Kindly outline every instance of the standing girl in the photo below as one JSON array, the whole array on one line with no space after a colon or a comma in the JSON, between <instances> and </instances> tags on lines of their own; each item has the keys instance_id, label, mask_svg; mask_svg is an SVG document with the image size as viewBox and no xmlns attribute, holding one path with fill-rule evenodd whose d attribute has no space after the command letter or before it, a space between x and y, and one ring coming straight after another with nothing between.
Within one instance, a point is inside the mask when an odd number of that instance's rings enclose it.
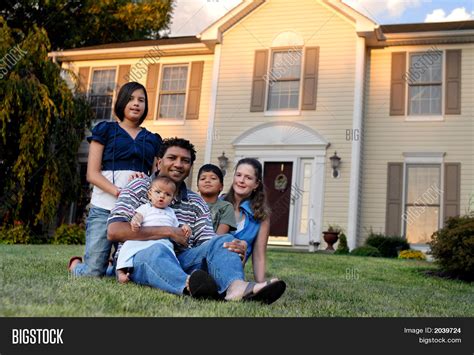
<instances>
[{"instance_id":1,"label":"standing girl","mask_svg":"<svg viewBox=\"0 0 474 355\"><path fill-rule=\"evenodd\" d=\"M90 144L87 172L87 181L94 185L91 200L90 208L86 224L86 244L84 260L80 257L71 257L67 268L76 276L105 276L112 244L107 239L107 219L121 190L127 183L131 175L140 172L150 175L156 169L156 159L162 140L158 134L153 134L141 126L148 112L148 103L147 94L144 86L135 82L131 82L122 86L118 94L114 109L115 114L120 122L101 122L92 129L92 135L86 139Z\"/></svg>"}]
</instances>

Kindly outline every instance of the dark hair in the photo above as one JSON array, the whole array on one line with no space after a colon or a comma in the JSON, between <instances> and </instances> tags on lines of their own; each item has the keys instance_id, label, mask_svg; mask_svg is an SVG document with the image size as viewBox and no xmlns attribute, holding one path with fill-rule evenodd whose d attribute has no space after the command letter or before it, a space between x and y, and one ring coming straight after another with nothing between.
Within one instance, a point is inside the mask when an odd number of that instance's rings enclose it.
<instances>
[{"instance_id":1,"label":"dark hair","mask_svg":"<svg viewBox=\"0 0 474 355\"><path fill-rule=\"evenodd\" d=\"M139 125L141 125L145 119L147 115L148 111L148 101L147 92L145 88L142 84L135 82L130 82L125 84L121 87L117 96L116 101L114 107L114 112L121 122L124 120L124 111L126 106L129 102L130 98L134 91L141 89L143 90L145 97L145 107L144 112L139 121Z\"/></svg>"},{"instance_id":2,"label":"dark hair","mask_svg":"<svg viewBox=\"0 0 474 355\"><path fill-rule=\"evenodd\" d=\"M160 147L160 149L158 153L158 158L163 158L166 153L167 150L171 147L179 147L189 151L191 156L191 165L193 164L196 158L196 151L193 144L189 141L185 139L176 137L172 138L168 138L164 139Z\"/></svg>"},{"instance_id":3,"label":"dark hair","mask_svg":"<svg viewBox=\"0 0 474 355\"><path fill-rule=\"evenodd\" d=\"M221 172L220 168L213 164L206 164L200 167L197 178L198 180L199 181L201 174L205 172L211 172L215 174L219 179L221 184L223 185L223 179L224 179L222 171Z\"/></svg>"},{"instance_id":4,"label":"dark hair","mask_svg":"<svg viewBox=\"0 0 474 355\"><path fill-rule=\"evenodd\" d=\"M270 216L270 210L267 204L266 200L266 196L265 189L263 183L263 169L261 163L257 160L253 158L244 158L239 160L236 166L234 171L234 175L238 167L243 164L247 164L253 167L258 184L259 183L257 187L246 200L249 200L252 210L254 214L254 218L258 221L262 221ZM230 202L234 205L235 201L234 194L233 183L225 197L225 200Z\"/></svg>"},{"instance_id":5,"label":"dark hair","mask_svg":"<svg viewBox=\"0 0 474 355\"><path fill-rule=\"evenodd\" d=\"M170 178L167 176L162 175L158 175L154 177L150 185L150 189L153 185L153 184L159 181L161 181L167 184L171 184L174 188L175 190L175 194L178 189L178 187L175 181L174 181Z\"/></svg>"}]
</instances>

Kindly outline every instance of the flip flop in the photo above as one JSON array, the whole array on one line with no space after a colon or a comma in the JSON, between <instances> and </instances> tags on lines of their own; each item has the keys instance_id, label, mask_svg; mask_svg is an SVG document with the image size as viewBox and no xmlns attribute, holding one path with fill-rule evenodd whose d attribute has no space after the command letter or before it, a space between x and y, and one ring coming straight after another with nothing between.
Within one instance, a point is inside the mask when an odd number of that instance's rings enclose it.
<instances>
[{"instance_id":1,"label":"flip flop","mask_svg":"<svg viewBox=\"0 0 474 355\"><path fill-rule=\"evenodd\" d=\"M253 289L256 284L253 282L249 282L242 298L245 301L254 301L261 302L265 304L271 304L280 298L286 289L286 284L283 280L278 280L273 282L267 281L265 286L262 289L255 293L254 294Z\"/></svg>"},{"instance_id":2,"label":"flip flop","mask_svg":"<svg viewBox=\"0 0 474 355\"><path fill-rule=\"evenodd\" d=\"M68 263L67 267L68 271L73 271L71 270L70 269L72 264L75 260L79 260L82 264L83 260L82 257L78 256L74 256L72 257L71 257Z\"/></svg>"},{"instance_id":3,"label":"flip flop","mask_svg":"<svg viewBox=\"0 0 474 355\"><path fill-rule=\"evenodd\" d=\"M210 299L215 300L219 299L218 288L216 283L212 277L206 272L202 270L196 270L190 275L189 282L189 291L192 297L198 299Z\"/></svg>"}]
</instances>

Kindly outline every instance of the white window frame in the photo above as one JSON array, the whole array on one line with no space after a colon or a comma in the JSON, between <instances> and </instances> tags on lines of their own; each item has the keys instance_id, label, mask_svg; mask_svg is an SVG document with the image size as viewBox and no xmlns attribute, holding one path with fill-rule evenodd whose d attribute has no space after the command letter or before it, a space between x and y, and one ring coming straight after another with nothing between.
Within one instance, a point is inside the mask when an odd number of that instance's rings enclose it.
<instances>
[{"instance_id":1,"label":"white window frame","mask_svg":"<svg viewBox=\"0 0 474 355\"><path fill-rule=\"evenodd\" d=\"M401 227L402 235L406 240L406 223L403 217L406 211L407 177L408 170L407 165L440 165L440 187L442 191L440 197L439 219L438 224L439 228L443 228L444 223L443 219L444 211L444 170L444 163L445 152L407 152L403 154L404 158L403 167L402 199L402 206ZM423 250L428 249L428 244L413 244L413 246L421 248Z\"/></svg>"},{"instance_id":2,"label":"white window frame","mask_svg":"<svg viewBox=\"0 0 474 355\"><path fill-rule=\"evenodd\" d=\"M95 117L92 121L93 125L103 121L112 121L114 118L114 108L116 100L117 89L118 71L119 71L117 66L108 66L104 67L92 67L89 74L88 82L87 99L90 104L90 99L92 86L92 82L93 76L95 71L106 70L115 70L114 86L112 94L111 110L111 114L109 118L105 119L95 119Z\"/></svg>"},{"instance_id":3,"label":"white window frame","mask_svg":"<svg viewBox=\"0 0 474 355\"><path fill-rule=\"evenodd\" d=\"M184 125L186 120L186 115L187 111L189 88L191 71L191 67L189 62L185 62L181 63L168 63L161 65L160 71L158 79L158 87L156 101L157 103L154 115L154 119L153 121L154 125ZM161 96L162 90L161 90L164 71L165 68L170 67L181 67L186 65L187 69L186 86L185 92L184 105L183 118L160 118L159 115L161 102L160 98Z\"/></svg>"},{"instance_id":4,"label":"white window frame","mask_svg":"<svg viewBox=\"0 0 474 355\"><path fill-rule=\"evenodd\" d=\"M410 105L409 90L409 85L407 80L405 86L405 94L406 106L405 121L408 122L440 121L445 121L444 113L445 111L445 82L446 50L440 49L438 50L442 53L441 78L441 115L410 115L409 112ZM428 52L430 48L425 49L427 50L420 50L409 52L407 52L407 57L406 62L408 63L407 68L407 74L410 69L410 63L411 55L418 54L423 54Z\"/></svg>"},{"instance_id":5,"label":"white window frame","mask_svg":"<svg viewBox=\"0 0 474 355\"><path fill-rule=\"evenodd\" d=\"M301 51L300 76L298 103L298 108L289 110L268 110L269 96L270 86L268 82L266 83L265 88L265 105L264 116L297 116L301 115L302 90L304 77L303 79L305 58L304 47L300 46L290 47L286 46L284 47L274 47L270 49L270 54L267 60L267 75L270 75L272 69L273 61L273 56L275 52L281 52L293 50L297 49L297 50Z\"/></svg>"}]
</instances>

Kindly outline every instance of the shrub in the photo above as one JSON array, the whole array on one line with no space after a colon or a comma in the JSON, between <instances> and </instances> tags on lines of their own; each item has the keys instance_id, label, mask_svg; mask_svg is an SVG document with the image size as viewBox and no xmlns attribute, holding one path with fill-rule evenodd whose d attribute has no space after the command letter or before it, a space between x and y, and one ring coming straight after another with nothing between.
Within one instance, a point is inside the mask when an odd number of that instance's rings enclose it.
<instances>
[{"instance_id":1,"label":"shrub","mask_svg":"<svg viewBox=\"0 0 474 355\"><path fill-rule=\"evenodd\" d=\"M426 257L424 253L420 251L416 250L410 250L404 250L400 252L398 258L401 259L421 260L426 260Z\"/></svg>"},{"instance_id":2,"label":"shrub","mask_svg":"<svg viewBox=\"0 0 474 355\"><path fill-rule=\"evenodd\" d=\"M30 240L31 230L28 225L23 224L22 222L16 221L13 226L2 226L0 229L0 244L27 244Z\"/></svg>"},{"instance_id":3,"label":"shrub","mask_svg":"<svg viewBox=\"0 0 474 355\"><path fill-rule=\"evenodd\" d=\"M468 215L457 217L452 217L447 220L444 227L433 234L433 239L430 244L433 255L437 262L445 272L454 277L466 280L474 280L474 211Z\"/></svg>"},{"instance_id":4,"label":"shrub","mask_svg":"<svg viewBox=\"0 0 474 355\"><path fill-rule=\"evenodd\" d=\"M399 251L411 249L408 243L404 238L397 236L387 236L380 234L371 233L366 240L365 245L374 247L379 250L380 254L385 257L397 258Z\"/></svg>"},{"instance_id":5,"label":"shrub","mask_svg":"<svg viewBox=\"0 0 474 355\"><path fill-rule=\"evenodd\" d=\"M345 255L345 254L349 254L349 249L347 243L347 239L344 233L341 233L339 236L339 243L337 248L334 254Z\"/></svg>"},{"instance_id":6,"label":"shrub","mask_svg":"<svg viewBox=\"0 0 474 355\"><path fill-rule=\"evenodd\" d=\"M56 230L53 236L51 243L56 245L61 244L85 244L85 229L81 225L73 224L61 224Z\"/></svg>"},{"instance_id":7,"label":"shrub","mask_svg":"<svg viewBox=\"0 0 474 355\"><path fill-rule=\"evenodd\" d=\"M382 256L378 249L372 246L362 246L352 250L350 254L356 256L365 256L376 257L380 257Z\"/></svg>"}]
</instances>

